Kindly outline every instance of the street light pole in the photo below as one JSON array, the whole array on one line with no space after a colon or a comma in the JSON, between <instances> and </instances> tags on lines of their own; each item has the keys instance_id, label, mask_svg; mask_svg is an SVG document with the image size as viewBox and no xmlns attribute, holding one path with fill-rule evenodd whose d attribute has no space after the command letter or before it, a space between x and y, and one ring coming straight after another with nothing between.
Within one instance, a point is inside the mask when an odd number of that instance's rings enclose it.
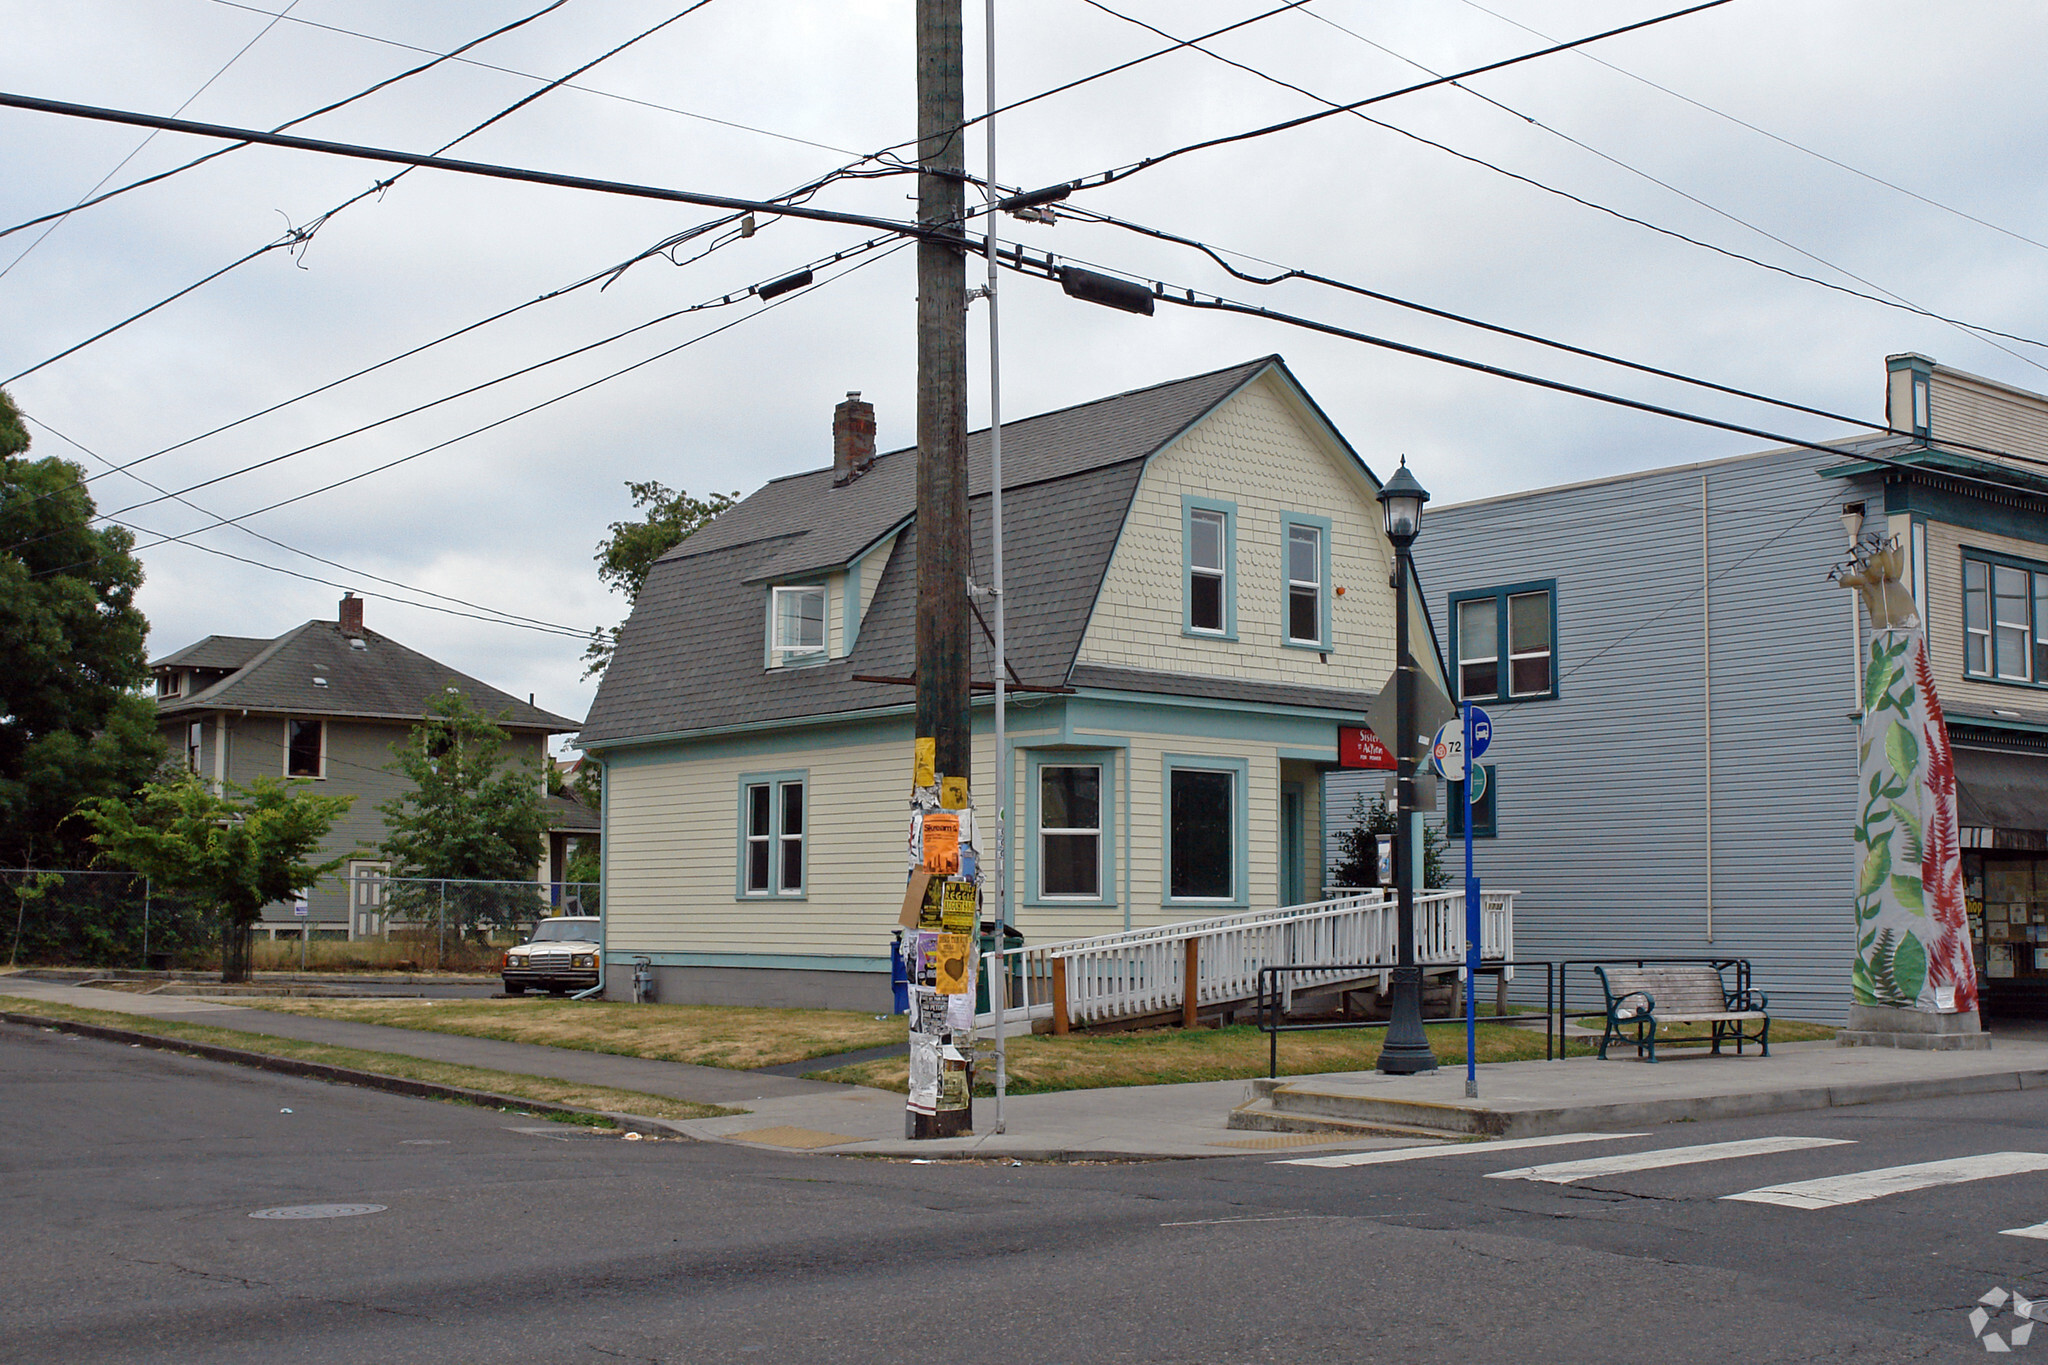
<instances>
[{"instance_id":1,"label":"street light pole","mask_svg":"<svg viewBox=\"0 0 2048 1365\"><path fill-rule=\"evenodd\" d=\"M1390 1020L1377 1068L1387 1074L1410 1075L1438 1069L1421 1018L1422 973L1415 956L1414 884L1417 867L1415 790L1417 707L1415 668L1410 650L1409 601L1412 577L1410 548L1419 530L1421 510L1429 495L1406 469L1405 457L1399 470L1380 490L1388 537L1393 546L1395 562L1393 580L1396 597L1397 821L1396 856L1398 963L1391 975Z\"/></svg>"}]
</instances>

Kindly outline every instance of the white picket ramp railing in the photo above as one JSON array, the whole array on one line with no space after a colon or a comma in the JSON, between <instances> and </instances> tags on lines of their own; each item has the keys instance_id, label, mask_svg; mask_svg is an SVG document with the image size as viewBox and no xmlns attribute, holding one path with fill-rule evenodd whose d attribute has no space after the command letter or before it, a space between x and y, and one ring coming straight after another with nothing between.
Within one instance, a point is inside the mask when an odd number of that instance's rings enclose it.
<instances>
[{"instance_id":1,"label":"white picket ramp railing","mask_svg":"<svg viewBox=\"0 0 2048 1365\"><path fill-rule=\"evenodd\" d=\"M990 982L1007 979L1009 997L1001 1019L1006 1031L1022 1031L1038 1020L1052 1020L1059 1028L1181 1011L1186 1021L1200 1008L1248 1000L1257 995L1259 970L1267 966L1331 964L1331 971L1289 973L1283 988L1287 999L1300 990L1362 975L1341 965L1393 961L1397 953L1397 908L1393 895L1376 889L1350 892L1320 902L1177 923L1123 933L1023 947L984 956ZM1417 959L1424 965L1448 966L1463 963L1466 951L1464 892L1446 891L1418 895L1415 906ZM1512 960L1514 891L1482 891L1480 955L1490 961ZM977 1016L977 1027L992 1028L997 1023L992 1009Z\"/></svg>"}]
</instances>

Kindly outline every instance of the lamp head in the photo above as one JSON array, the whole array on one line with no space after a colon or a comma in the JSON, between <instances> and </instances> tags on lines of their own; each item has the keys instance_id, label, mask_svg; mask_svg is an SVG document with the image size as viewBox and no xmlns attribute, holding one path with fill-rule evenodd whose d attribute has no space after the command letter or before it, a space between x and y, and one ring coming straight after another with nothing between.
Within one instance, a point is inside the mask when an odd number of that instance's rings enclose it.
<instances>
[{"instance_id":1,"label":"lamp head","mask_svg":"<svg viewBox=\"0 0 2048 1365\"><path fill-rule=\"evenodd\" d=\"M1414 539L1419 531L1422 509L1430 496L1406 468L1404 455L1400 468L1382 487L1377 496L1383 507L1387 535L1397 546L1404 547Z\"/></svg>"}]
</instances>

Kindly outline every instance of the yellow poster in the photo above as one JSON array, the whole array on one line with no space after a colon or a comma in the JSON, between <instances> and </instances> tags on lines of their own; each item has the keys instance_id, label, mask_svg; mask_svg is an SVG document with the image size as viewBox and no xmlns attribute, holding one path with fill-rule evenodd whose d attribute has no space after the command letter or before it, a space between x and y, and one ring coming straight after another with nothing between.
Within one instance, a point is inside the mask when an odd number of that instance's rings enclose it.
<instances>
[{"instance_id":1,"label":"yellow poster","mask_svg":"<svg viewBox=\"0 0 2048 1365\"><path fill-rule=\"evenodd\" d=\"M945 881L941 893L941 908L942 928L946 934L972 934L978 917L978 889L972 881Z\"/></svg>"},{"instance_id":2,"label":"yellow poster","mask_svg":"<svg viewBox=\"0 0 2048 1365\"><path fill-rule=\"evenodd\" d=\"M935 989L939 995L955 996L967 993L971 973L972 955L972 941L967 935L941 934L938 939L935 955L936 973Z\"/></svg>"},{"instance_id":3,"label":"yellow poster","mask_svg":"<svg viewBox=\"0 0 2048 1365\"><path fill-rule=\"evenodd\" d=\"M914 743L914 765L913 786L919 788L935 785L935 739L931 737L917 737Z\"/></svg>"},{"instance_id":4,"label":"yellow poster","mask_svg":"<svg viewBox=\"0 0 2048 1365\"><path fill-rule=\"evenodd\" d=\"M925 812L922 818L922 867L934 875L956 875L959 871L959 817L954 813L942 811Z\"/></svg>"},{"instance_id":5,"label":"yellow poster","mask_svg":"<svg viewBox=\"0 0 2048 1365\"><path fill-rule=\"evenodd\" d=\"M941 793L940 802L942 807L949 810L964 810L968 804L969 788L967 778L960 776L948 776L941 779Z\"/></svg>"}]
</instances>

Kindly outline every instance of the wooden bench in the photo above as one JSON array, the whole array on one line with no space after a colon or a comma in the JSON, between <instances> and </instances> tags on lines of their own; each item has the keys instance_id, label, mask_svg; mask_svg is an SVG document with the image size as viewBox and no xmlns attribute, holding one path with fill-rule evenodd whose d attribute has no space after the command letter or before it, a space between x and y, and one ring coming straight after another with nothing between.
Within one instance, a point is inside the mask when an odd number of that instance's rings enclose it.
<instances>
[{"instance_id":1,"label":"wooden bench","mask_svg":"<svg viewBox=\"0 0 2048 1365\"><path fill-rule=\"evenodd\" d=\"M1659 1025L1706 1022L1712 1025L1712 1053L1719 1056L1723 1040L1734 1039L1739 1054L1745 1042L1758 1042L1767 1058L1769 1025L1767 996L1755 990L1726 991L1718 968L1707 965L1647 965L1635 966L1596 966L1606 997L1606 1024L1598 1055L1604 1060L1611 1041L1633 1041L1639 1057L1655 1062ZM1755 1024L1753 1033L1744 1026Z\"/></svg>"}]
</instances>

